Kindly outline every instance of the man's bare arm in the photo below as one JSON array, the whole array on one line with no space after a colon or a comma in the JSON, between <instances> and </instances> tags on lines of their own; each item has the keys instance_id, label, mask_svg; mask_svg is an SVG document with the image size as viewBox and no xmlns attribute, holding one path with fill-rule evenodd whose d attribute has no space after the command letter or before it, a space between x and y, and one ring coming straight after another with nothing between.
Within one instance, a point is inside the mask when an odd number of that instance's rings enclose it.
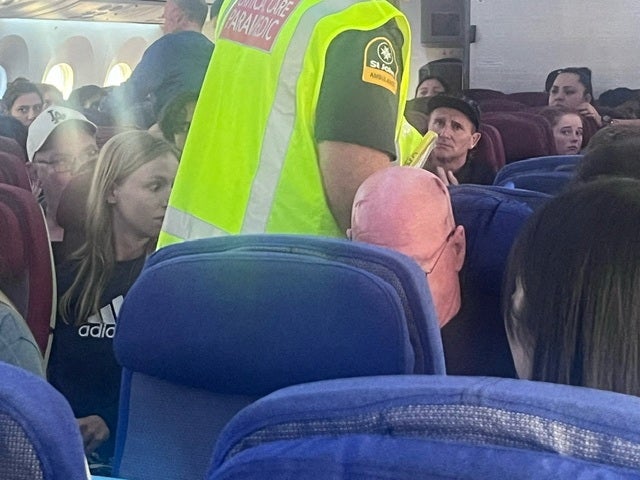
<instances>
[{"instance_id":1,"label":"man's bare arm","mask_svg":"<svg viewBox=\"0 0 640 480\"><path fill-rule=\"evenodd\" d=\"M344 232L350 227L351 211L355 194L359 186L365 179L376 171L391 166L389 155L376 149L348 143L331 141L322 141L318 146L320 170L322 174L324 187L329 206L340 229Z\"/></svg>"}]
</instances>

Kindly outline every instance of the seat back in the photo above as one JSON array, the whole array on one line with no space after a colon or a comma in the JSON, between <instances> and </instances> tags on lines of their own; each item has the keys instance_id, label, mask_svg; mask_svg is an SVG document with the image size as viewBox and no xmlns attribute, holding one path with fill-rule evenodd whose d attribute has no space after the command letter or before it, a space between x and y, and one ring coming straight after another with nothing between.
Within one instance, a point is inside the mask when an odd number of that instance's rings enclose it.
<instances>
[{"instance_id":1,"label":"seat back","mask_svg":"<svg viewBox=\"0 0 640 480\"><path fill-rule=\"evenodd\" d=\"M551 195L557 195L567 188L574 177L574 172L566 171L556 171L552 172L538 172L526 173L512 176L510 180L502 182L502 186L510 188L516 188L540 192Z\"/></svg>"},{"instance_id":2,"label":"seat back","mask_svg":"<svg viewBox=\"0 0 640 480\"><path fill-rule=\"evenodd\" d=\"M82 439L73 413L65 398L44 380L20 368L0 362L0 443L2 450L0 457L0 477L4 480L22 480L31 479L54 480L88 480L88 470L86 466Z\"/></svg>"},{"instance_id":3,"label":"seat back","mask_svg":"<svg viewBox=\"0 0 640 480\"><path fill-rule=\"evenodd\" d=\"M269 478L342 479L391 478L395 479L438 478L474 479L481 478L537 479L580 478L594 479L637 478L640 467L640 398L586 388L510 379L440 376L397 376L333 380L286 388L262 399L240 412L226 427L215 449L208 480Z\"/></svg>"},{"instance_id":4,"label":"seat back","mask_svg":"<svg viewBox=\"0 0 640 480\"><path fill-rule=\"evenodd\" d=\"M493 99L500 99L505 98L506 95L500 91L490 89L476 88L471 88L462 91L464 96L473 100L477 102Z\"/></svg>"},{"instance_id":5,"label":"seat back","mask_svg":"<svg viewBox=\"0 0 640 480\"><path fill-rule=\"evenodd\" d=\"M507 94L506 97L509 100L521 103L531 107L543 107L548 105L548 96L549 96L547 92L517 92L515 93Z\"/></svg>"},{"instance_id":6,"label":"seat back","mask_svg":"<svg viewBox=\"0 0 640 480\"><path fill-rule=\"evenodd\" d=\"M25 162L15 154L0 151L0 183L12 185L31 191L29 176L26 167Z\"/></svg>"},{"instance_id":7,"label":"seat back","mask_svg":"<svg viewBox=\"0 0 640 480\"><path fill-rule=\"evenodd\" d=\"M556 153L552 130L548 122L541 116L536 113L524 112L489 112L483 115L482 121L495 127L500 132L505 150L506 164L523 159L541 156L552 155Z\"/></svg>"},{"instance_id":8,"label":"seat back","mask_svg":"<svg viewBox=\"0 0 640 480\"><path fill-rule=\"evenodd\" d=\"M494 185L503 185L519 175L531 173L545 173L559 171L571 172L582 159L584 155L552 155L527 159L512 163L505 166L499 170L494 181Z\"/></svg>"},{"instance_id":9,"label":"seat back","mask_svg":"<svg viewBox=\"0 0 640 480\"><path fill-rule=\"evenodd\" d=\"M55 293L51 249L48 238L43 212L30 191L10 185L0 184L0 204L4 213L0 227L2 239L2 249L0 249L0 262L10 266L9 274L0 280L0 288L9 298L26 321L46 361L47 360L55 322ZM16 219L17 223L10 219Z\"/></svg>"},{"instance_id":10,"label":"seat back","mask_svg":"<svg viewBox=\"0 0 640 480\"><path fill-rule=\"evenodd\" d=\"M501 294L502 280L511 246L520 230L533 211L533 207L507 189L497 190L491 187L477 186L461 186L450 189L454 216L457 224L464 226L466 237L466 258L460 274L462 301L460 312L441 330L448 373L456 375L486 375L508 377L515 377L516 373L507 338L501 311ZM547 196L537 197L539 202L546 201Z\"/></svg>"},{"instance_id":11,"label":"seat back","mask_svg":"<svg viewBox=\"0 0 640 480\"><path fill-rule=\"evenodd\" d=\"M499 131L490 125L481 123L478 130L482 134L470 161L483 163L489 166L496 172L500 170L505 164L505 159L504 148Z\"/></svg>"},{"instance_id":12,"label":"seat back","mask_svg":"<svg viewBox=\"0 0 640 480\"><path fill-rule=\"evenodd\" d=\"M22 148L16 139L3 136L0 136L0 151L16 155L19 158L26 162L26 153L23 147Z\"/></svg>"},{"instance_id":13,"label":"seat back","mask_svg":"<svg viewBox=\"0 0 640 480\"><path fill-rule=\"evenodd\" d=\"M254 400L283 386L322 379L384 374L444 373L444 361L438 325L424 273L413 260L390 250L349 241L317 237L274 235L257 235L202 239L166 247L153 254L127 295L119 315L114 348L123 373L114 473L125 478L202 478L218 433L234 413Z\"/></svg>"},{"instance_id":14,"label":"seat back","mask_svg":"<svg viewBox=\"0 0 640 480\"><path fill-rule=\"evenodd\" d=\"M592 137L600 128L597 124L594 118L590 117L583 117L583 135L582 148L586 147Z\"/></svg>"},{"instance_id":15,"label":"seat back","mask_svg":"<svg viewBox=\"0 0 640 480\"><path fill-rule=\"evenodd\" d=\"M479 103L482 113L494 112L521 111L526 111L529 107L522 103L505 98L493 98L491 99L487 99L480 102Z\"/></svg>"}]
</instances>

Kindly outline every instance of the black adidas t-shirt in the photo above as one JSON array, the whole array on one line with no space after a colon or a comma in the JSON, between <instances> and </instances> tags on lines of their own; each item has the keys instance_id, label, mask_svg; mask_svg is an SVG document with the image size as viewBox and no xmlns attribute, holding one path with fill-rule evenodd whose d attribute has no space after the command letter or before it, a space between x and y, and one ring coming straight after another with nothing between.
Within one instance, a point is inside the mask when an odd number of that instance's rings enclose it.
<instances>
[{"instance_id":1,"label":"black adidas t-shirt","mask_svg":"<svg viewBox=\"0 0 640 480\"><path fill-rule=\"evenodd\" d=\"M350 30L342 33L333 40L327 52L325 69L316 111L316 128L315 135L317 142L326 141L337 141L356 144L376 149L387 153L395 160L395 131L398 109L398 97L403 70L402 56L403 36L395 21L391 20L378 29L367 31Z\"/></svg>"},{"instance_id":2,"label":"black adidas t-shirt","mask_svg":"<svg viewBox=\"0 0 640 480\"><path fill-rule=\"evenodd\" d=\"M110 430L111 437L99 450L101 454L108 457L112 456L116 430L120 386L121 368L116 362L113 350L113 338L116 326L115 320L124 296L139 275L145 260L144 256L134 260L116 263L114 270L100 301L101 308L100 313L84 320L80 326L75 326L76 318L70 318L67 324L58 313L48 368L48 379L53 386L65 396L77 418L93 415L102 417ZM59 299L66 292L73 282L78 266L77 262L62 264L58 269L57 280Z\"/></svg>"}]
</instances>

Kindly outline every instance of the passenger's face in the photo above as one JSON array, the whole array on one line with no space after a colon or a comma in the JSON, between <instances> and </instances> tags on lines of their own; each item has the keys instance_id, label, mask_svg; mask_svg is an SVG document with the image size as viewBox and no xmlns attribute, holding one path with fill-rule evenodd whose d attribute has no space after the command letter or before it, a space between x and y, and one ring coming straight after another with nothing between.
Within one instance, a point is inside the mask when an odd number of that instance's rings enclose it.
<instances>
[{"instance_id":1,"label":"passenger's face","mask_svg":"<svg viewBox=\"0 0 640 480\"><path fill-rule=\"evenodd\" d=\"M51 91L46 91L43 95L43 110L53 105L59 105L61 100L58 95Z\"/></svg>"},{"instance_id":2,"label":"passenger's face","mask_svg":"<svg viewBox=\"0 0 640 480\"><path fill-rule=\"evenodd\" d=\"M31 124L36 117L40 114L43 109L43 104L40 96L36 93L27 93L18 97L11 108L10 115L18 119L21 123L27 127Z\"/></svg>"},{"instance_id":3,"label":"passenger's face","mask_svg":"<svg viewBox=\"0 0 640 480\"><path fill-rule=\"evenodd\" d=\"M34 156L33 166L45 196L51 198L58 198L76 171L84 165L97 159L98 153L95 137L84 128L74 123L66 123L59 126L52 134L50 149L43 151L38 151Z\"/></svg>"},{"instance_id":4,"label":"passenger's face","mask_svg":"<svg viewBox=\"0 0 640 480\"><path fill-rule=\"evenodd\" d=\"M178 166L178 160L172 153L166 153L140 167L119 184L115 185L108 199L113 208L113 227L116 235L124 235L142 240L155 238L159 234L167 206L170 193Z\"/></svg>"},{"instance_id":5,"label":"passenger's face","mask_svg":"<svg viewBox=\"0 0 640 480\"><path fill-rule=\"evenodd\" d=\"M560 73L555 80L550 91L549 100L549 105L557 106L560 105L576 109L585 102L591 102L591 96L586 93L586 87L580 81L579 75L574 73Z\"/></svg>"},{"instance_id":6,"label":"passenger's face","mask_svg":"<svg viewBox=\"0 0 640 480\"><path fill-rule=\"evenodd\" d=\"M186 112L185 119L178 132L179 133L174 134L174 142L179 149L183 150L186 140L187 135L190 127L194 112L195 108L195 103L190 103L185 106Z\"/></svg>"},{"instance_id":7,"label":"passenger's face","mask_svg":"<svg viewBox=\"0 0 640 480\"><path fill-rule=\"evenodd\" d=\"M450 108L443 107L435 109L431 114L429 121L429 129L437 133L438 137L436 145L429 158L429 163L431 167L441 166L446 169L455 171L462 167L466 161L468 151L475 147L480 138L480 133L474 131L475 127L468 117L458 110Z\"/></svg>"},{"instance_id":8,"label":"passenger's face","mask_svg":"<svg viewBox=\"0 0 640 480\"><path fill-rule=\"evenodd\" d=\"M424 81L420 84L417 90L416 98L423 97L429 97L434 96L440 93L444 93L445 89L443 85L437 79L433 78Z\"/></svg>"},{"instance_id":9,"label":"passenger's face","mask_svg":"<svg viewBox=\"0 0 640 480\"><path fill-rule=\"evenodd\" d=\"M577 114L564 114L559 120L557 124L553 127L553 131L557 153L561 155L569 155L578 154L583 140L583 127L581 117Z\"/></svg>"}]
</instances>

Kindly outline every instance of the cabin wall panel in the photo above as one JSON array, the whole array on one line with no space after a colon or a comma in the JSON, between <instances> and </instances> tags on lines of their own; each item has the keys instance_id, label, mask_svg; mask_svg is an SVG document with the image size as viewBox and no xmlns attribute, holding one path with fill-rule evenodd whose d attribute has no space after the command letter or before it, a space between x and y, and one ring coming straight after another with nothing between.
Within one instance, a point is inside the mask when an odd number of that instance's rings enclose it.
<instances>
[{"instance_id":1,"label":"cabin wall panel","mask_svg":"<svg viewBox=\"0 0 640 480\"><path fill-rule=\"evenodd\" d=\"M8 76L10 81L17 76L25 76L36 83L41 81L47 67L60 61L64 61L72 65L76 71L74 88L88 84L103 85L108 69L123 58L127 61L135 60L131 67L135 67L141 55L141 48L151 43L162 35L159 25L128 24L120 23L61 21L18 19L0 19L0 46L4 37L15 35L24 40L28 49L28 65L25 72L15 74L10 70ZM71 41L75 37L86 37L86 42L82 41ZM12 65L20 65L19 60L14 60ZM87 52L91 52L92 58L87 58ZM16 50L15 55L23 56Z\"/></svg>"},{"instance_id":2,"label":"cabin wall panel","mask_svg":"<svg viewBox=\"0 0 640 480\"><path fill-rule=\"evenodd\" d=\"M640 49L640 3L636 0L574 0L570 1L546 0L527 1L523 0L471 0L471 24L477 25L477 42L471 45L471 86L478 88L492 88L508 92L542 90L547 73L556 68L571 66L586 66L592 68L595 96L603 91L618 86L640 88L640 79L638 75L638 53Z\"/></svg>"}]
</instances>

